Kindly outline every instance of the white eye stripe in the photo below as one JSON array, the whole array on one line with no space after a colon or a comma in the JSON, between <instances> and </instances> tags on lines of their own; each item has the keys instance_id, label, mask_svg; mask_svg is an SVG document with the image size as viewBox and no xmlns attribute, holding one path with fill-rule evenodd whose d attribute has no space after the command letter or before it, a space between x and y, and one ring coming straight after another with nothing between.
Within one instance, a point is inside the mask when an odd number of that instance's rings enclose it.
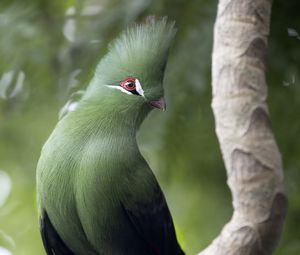
<instances>
[{"instance_id":1,"label":"white eye stripe","mask_svg":"<svg viewBox=\"0 0 300 255\"><path fill-rule=\"evenodd\" d=\"M141 85L138 79L135 80L136 86L136 90L143 98L144 96L144 90L143 90Z\"/></svg>"},{"instance_id":2,"label":"white eye stripe","mask_svg":"<svg viewBox=\"0 0 300 255\"><path fill-rule=\"evenodd\" d=\"M106 87L119 90L127 94L132 95L134 95L132 93L119 86L111 85L105 85Z\"/></svg>"},{"instance_id":3,"label":"white eye stripe","mask_svg":"<svg viewBox=\"0 0 300 255\"><path fill-rule=\"evenodd\" d=\"M110 88L119 90L125 93L130 95L134 95L134 94L120 86L112 85L105 85L105 86ZM135 79L136 90L140 96L144 97L144 90L143 90L141 85L138 79Z\"/></svg>"}]
</instances>

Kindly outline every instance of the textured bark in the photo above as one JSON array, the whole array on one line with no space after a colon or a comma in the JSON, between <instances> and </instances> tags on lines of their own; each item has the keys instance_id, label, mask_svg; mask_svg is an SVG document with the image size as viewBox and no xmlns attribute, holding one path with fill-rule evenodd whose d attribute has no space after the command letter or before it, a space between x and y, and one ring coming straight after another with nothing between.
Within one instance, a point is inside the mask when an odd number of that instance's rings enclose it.
<instances>
[{"instance_id":1,"label":"textured bark","mask_svg":"<svg viewBox=\"0 0 300 255\"><path fill-rule=\"evenodd\" d=\"M216 124L216 131L220 144L224 161L226 166L229 186L232 193L234 212L230 222L226 224L220 234L209 247L198 255L267 255L272 254L278 242L286 213L287 201L284 189L281 157L272 132L269 117L266 101L267 93L265 74L267 43L272 0L219 0L218 12L215 26L214 37L212 83L213 89L213 96L212 107L214 112Z\"/></svg>"}]
</instances>

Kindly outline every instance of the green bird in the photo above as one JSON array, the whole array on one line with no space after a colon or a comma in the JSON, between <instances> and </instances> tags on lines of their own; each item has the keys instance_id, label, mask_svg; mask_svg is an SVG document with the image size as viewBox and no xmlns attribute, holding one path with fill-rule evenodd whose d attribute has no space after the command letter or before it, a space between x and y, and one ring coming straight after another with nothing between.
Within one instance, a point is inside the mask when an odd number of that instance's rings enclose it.
<instances>
[{"instance_id":1,"label":"green bird","mask_svg":"<svg viewBox=\"0 0 300 255\"><path fill-rule=\"evenodd\" d=\"M175 255L184 254L177 241L172 218L162 191L154 175L139 150L136 139L136 133L145 117L154 108L165 109L163 82L164 72L167 60L168 50L175 34L174 23L167 22L165 18L159 19L149 18L142 24L132 26L110 45L109 50L97 66L94 76L77 106L63 116L43 147L37 168L37 187L41 235L47 255Z\"/></svg>"}]
</instances>

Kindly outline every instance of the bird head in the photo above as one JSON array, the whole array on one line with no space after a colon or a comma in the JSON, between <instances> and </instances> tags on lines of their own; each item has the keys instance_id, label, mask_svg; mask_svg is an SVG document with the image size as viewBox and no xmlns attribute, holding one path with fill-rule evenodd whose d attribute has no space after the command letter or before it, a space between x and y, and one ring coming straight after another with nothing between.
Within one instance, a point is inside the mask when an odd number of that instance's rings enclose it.
<instances>
[{"instance_id":1,"label":"bird head","mask_svg":"<svg viewBox=\"0 0 300 255\"><path fill-rule=\"evenodd\" d=\"M168 50L175 34L174 23L167 22L166 18L156 19L152 17L147 19L144 23L135 25L129 28L125 31L114 41L110 44L108 53L103 58L98 65L93 79L87 91L87 97L93 97L94 99L101 94L113 101L115 105L122 105L124 110L125 107L141 109L150 106L150 108L156 107L164 110L166 106L164 99L163 81L164 73L167 61Z\"/></svg>"}]
</instances>

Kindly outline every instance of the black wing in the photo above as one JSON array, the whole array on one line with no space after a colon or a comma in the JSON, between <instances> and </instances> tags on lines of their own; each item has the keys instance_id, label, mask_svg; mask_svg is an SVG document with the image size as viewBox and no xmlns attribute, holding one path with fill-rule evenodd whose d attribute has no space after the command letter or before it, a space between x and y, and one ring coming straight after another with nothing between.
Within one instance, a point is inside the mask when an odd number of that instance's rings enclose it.
<instances>
[{"instance_id":1,"label":"black wing","mask_svg":"<svg viewBox=\"0 0 300 255\"><path fill-rule=\"evenodd\" d=\"M136 201L135 206L130 206L122 203L123 208L130 221L139 234L146 243L149 250L153 255L183 255L185 254L180 247L177 241L173 221L164 196L159 186L157 186L154 191L152 196L148 197L147 201Z\"/></svg>"},{"instance_id":2,"label":"black wing","mask_svg":"<svg viewBox=\"0 0 300 255\"><path fill-rule=\"evenodd\" d=\"M41 218L40 223L40 230L44 247L46 251L47 255L77 255L71 251L62 240L52 225L48 216L46 212L44 211Z\"/></svg>"}]
</instances>

